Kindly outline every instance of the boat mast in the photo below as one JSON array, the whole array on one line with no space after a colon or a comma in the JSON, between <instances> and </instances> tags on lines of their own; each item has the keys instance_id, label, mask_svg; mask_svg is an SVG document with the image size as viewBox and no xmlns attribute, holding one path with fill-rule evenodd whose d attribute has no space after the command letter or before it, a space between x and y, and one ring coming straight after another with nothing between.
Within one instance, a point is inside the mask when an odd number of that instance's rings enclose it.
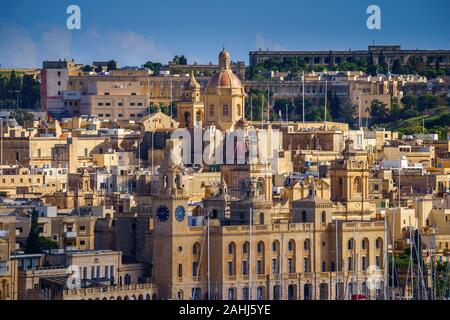
<instances>
[{"instance_id":1,"label":"boat mast","mask_svg":"<svg viewBox=\"0 0 450 320\"><path fill-rule=\"evenodd\" d=\"M207 266L208 272L208 280L207 278L208 284L208 300L211 300L211 287L210 270L211 272L210 265L210 219L209 214L208 212L207 219L207 242L208 260Z\"/></svg>"},{"instance_id":2,"label":"boat mast","mask_svg":"<svg viewBox=\"0 0 450 320\"><path fill-rule=\"evenodd\" d=\"M282 287L283 285L282 280L283 264L283 249L284 235L282 232L281 236L280 253L280 268L279 272L280 286L280 300L283 300L283 291Z\"/></svg>"},{"instance_id":3,"label":"boat mast","mask_svg":"<svg viewBox=\"0 0 450 320\"><path fill-rule=\"evenodd\" d=\"M249 220L250 224L249 233L249 266L248 264L249 272L249 300L252 300L252 239L253 217L253 204L252 199L249 200L251 201L250 208L250 215ZM251 189L251 195L253 198L253 184L252 182Z\"/></svg>"},{"instance_id":4,"label":"boat mast","mask_svg":"<svg viewBox=\"0 0 450 320\"><path fill-rule=\"evenodd\" d=\"M304 124L305 122L305 73L303 69L302 74L302 119Z\"/></svg>"},{"instance_id":5,"label":"boat mast","mask_svg":"<svg viewBox=\"0 0 450 320\"><path fill-rule=\"evenodd\" d=\"M383 250L383 268L384 276L383 289L384 293L383 300L387 300L387 294L388 278L389 274L388 269L388 253L387 232L387 216L385 213L384 220L384 229Z\"/></svg>"},{"instance_id":6,"label":"boat mast","mask_svg":"<svg viewBox=\"0 0 450 320\"><path fill-rule=\"evenodd\" d=\"M336 217L335 224L335 233L336 253L335 251L336 259L336 295L335 299L338 300L338 286L339 268L339 260L338 241L338 220Z\"/></svg>"}]
</instances>

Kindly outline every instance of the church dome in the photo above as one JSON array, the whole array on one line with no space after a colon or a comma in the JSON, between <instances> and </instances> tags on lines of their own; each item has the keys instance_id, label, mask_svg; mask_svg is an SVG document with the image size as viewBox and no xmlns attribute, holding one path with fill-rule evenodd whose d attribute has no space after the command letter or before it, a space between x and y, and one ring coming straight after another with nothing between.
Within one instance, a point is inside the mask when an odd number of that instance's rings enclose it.
<instances>
[{"instance_id":1,"label":"church dome","mask_svg":"<svg viewBox=\"0 0 450 320\"><path fill-rule=\"evenodd\" d=\"M210 79L207 85L208 89L221 87L222 88L241 88L242 84L239 78L230 70L223 70L219 72L214 74Z\"/></svg>"},{"instance_id":2,"label":"church dome","mask_svg":"<svg viewBox=\"0 0 450 320\"><path fill-rule=\"evenodd\" d=\"M219 64L221 68L220 72L215 73L210 79L207 86L208 89L223 88L242 88L242 84L239 78L235 75L231 69L231 58L229 53L224 49L219 53Z\"/></svg>"}]
</instances>

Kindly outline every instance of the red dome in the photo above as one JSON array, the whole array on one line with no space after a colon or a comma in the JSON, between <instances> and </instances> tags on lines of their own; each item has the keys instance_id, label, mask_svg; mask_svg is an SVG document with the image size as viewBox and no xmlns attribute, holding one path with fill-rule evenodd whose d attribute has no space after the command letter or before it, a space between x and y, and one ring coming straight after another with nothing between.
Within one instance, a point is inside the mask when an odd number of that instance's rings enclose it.
<instances>
[{"instance_id":1,"label":"red dome","mask_svg":"<svg viewBox=\"0 0 450 320\"><path fill-rule=\"evenodd\" d=\"M214 74L211 78L208 83L207 88L215 88L219 87L224 88L241 88L242 86L240 79L230 70L223 70L219 72Z\"/></svg>"}]
</instances>

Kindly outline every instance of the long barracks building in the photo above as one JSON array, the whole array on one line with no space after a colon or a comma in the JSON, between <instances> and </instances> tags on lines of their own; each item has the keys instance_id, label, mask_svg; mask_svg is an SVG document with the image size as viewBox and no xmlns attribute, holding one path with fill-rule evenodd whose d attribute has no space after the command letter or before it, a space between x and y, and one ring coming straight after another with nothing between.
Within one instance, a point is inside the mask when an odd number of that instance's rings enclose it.
<instances>
[{"instance_id":1,"label":"long barracks building","mask_svg":"<svg viewBox=\"0 0 450 320\"><path fill-rule=\"evenodd\" d=\"M421 57L425 63L435 64L437 62L442 66L450 66L450 50L443 50L401 49L401 45L370 45L367 50L330 51L265 51L261 50L249 52L249 60L250 66L255 66L271 58L274 58L282 60L286 58L293 58L302 59L308 64L312 66L317 65L325 65L340 64L346 62L350 63L358 59L367 59L371 51L375 63L378 63L378 58L382 50L388 63L392 64L397 58L405 64L411 56Z\"/></svg>"}]
</instances>

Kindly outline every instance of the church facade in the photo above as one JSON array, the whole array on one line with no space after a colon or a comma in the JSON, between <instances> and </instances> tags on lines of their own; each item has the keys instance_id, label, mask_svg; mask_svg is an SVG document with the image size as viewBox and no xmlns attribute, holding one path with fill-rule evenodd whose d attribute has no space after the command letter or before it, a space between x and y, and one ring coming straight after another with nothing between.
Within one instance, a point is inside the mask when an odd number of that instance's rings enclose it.
<instances>
[{"instance_id":1,"label":"church facade","mask_svg":"<svg viewBox=\"0 0 450 320\"><path fill-rule=\"evenodd\" d=\"M254 161L227 163L220 165L220 183L215 184L203 198L201 203L193 202L187 185L193 170L182 163L175 163L171 154L180 150L181 139L169 139L166 145L166 157L159 170L159 192L153 198L152 213L145 217L145 243L150 243L153 268L152 276L161 299L237 299L241 300L302 299L351 299L356 295L363 295L367 298L380 299L383 295L384 270L387 252L384 220L377 220L368 195L368 172L367 155L355 152L351 141L347 141L342 159L332 164L328 178L309 177L300 182L302 192L274 193L274 177L280 174L279 169L273 169L269 160L258 157L261 153L257 151ZM204 130L214 127L224 131L242 129L247 133L251 124L244 119L245 94L242 84L230 69L231 57L225 49L219 55L220 70L210 78L204 98L200 94L200 86L192 73L186 85L185 101L177 106L179 127L191 129L198 127ZM248 160L248 145L244 143L244 159Z\"/></svg>"}]
</instances>

